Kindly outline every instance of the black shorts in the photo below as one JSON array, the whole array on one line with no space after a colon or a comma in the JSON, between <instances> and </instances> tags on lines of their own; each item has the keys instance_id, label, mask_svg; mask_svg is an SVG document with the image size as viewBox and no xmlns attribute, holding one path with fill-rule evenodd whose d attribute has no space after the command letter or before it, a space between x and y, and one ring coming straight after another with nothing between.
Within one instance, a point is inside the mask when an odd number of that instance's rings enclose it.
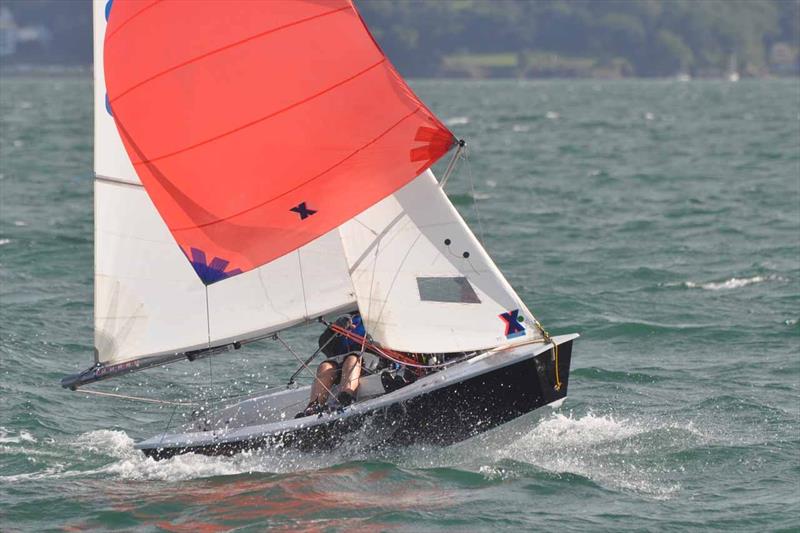
<instances>
[{"instance_id":1,"label":"black shorts","mask_svg":"<svg viewBox=\"0 0 800 533\"><path fill-rule=\"evenodd\" d=\"M359 355L350 351L350 353L333 356L328 358L322 362L333 364L336 370L336 376L334 380L333 384L336 385L340 384L341 380L343 363L347 357L352 356L356 357Z\"/></svg>"}]
</instances>

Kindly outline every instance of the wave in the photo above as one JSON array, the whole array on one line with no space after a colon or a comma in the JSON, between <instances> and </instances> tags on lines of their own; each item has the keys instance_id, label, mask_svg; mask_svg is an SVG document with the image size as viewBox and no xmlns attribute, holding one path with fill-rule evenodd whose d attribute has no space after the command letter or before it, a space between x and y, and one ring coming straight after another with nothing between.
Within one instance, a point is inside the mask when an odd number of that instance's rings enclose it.
<instances>
[{"instance_id":1,"label":"wave","mask_svg":"<svg viewBox=\"0 0 800 533\"><path fill-rule=\"evenodd\" d=\"M609 370L597 367L585 367L576 369L571 372L571 378L575 377L579 377L602 382L621 383L652 384L663 380L664 378L650 374L638 372L620 371Z\"/></svg>"},{"instance_id":2,"label":"wave","mask_svg":"<svg viewBox=\"0 0 800 533\"><path fill-rule=\"evenodd\" d=\"M708 325L692 323L677 323L667 324L645 321L621 320L605 317L606 322L592 325L591 335L595 339L604 339L649 337L655 334L685 334L698 333L709 334L721 331L727 333L727 330L718 328Z\"/></svg>"},{"instance_id":3,"label":"wave","mask_svg":"<svg viewBox=\"0 0 800 533\"><path fill-rule=\"evenodd\" d=\"M699 288L699 289L715 291L736 289L755 284L774 281L778 281L782 282L788 280L780 276L774 275L764 276L759 275L746 278L741 278L733 277L727 280L719 282L710 282L700 283L691 281L687 281L680 284L685 287L692 289Z\"/></svg>"},{"instance_id":4,"label":"wave","mask_svg":"<svg viewBox=\"0 0 800 533\"><path fill-rule=\"evenodd\" d=\"M682 489L680 484L672 478L668 467L659 465L654 459L671 450L692 448L707 441L707 437L689 424L640 421L628 418L617 418L611 415L588 414L578 417L557 413L542 421L528 433L497 451L497 459L527 463L550 472L580 476L608 489L634 492L657 498L670 498ZM499 475L489 464L484 470L490 476Z\"/></svg>"},{"instance_id":5,"label":"wave","mask_svg":"<svg viewBox=\"0 0 800 533\"><path fill-rule=\"evenodd\" d=\"M13 435L11 431L4 427L0 427L0 444L5 444L36 443L37 439L29 432L25 430L21 430L17 435Z\"/></svg>"},{"instance_id":6,"label":"wave","mask_svg":"<svg viewBox=\"0 0 800 533\"><path fill-rule=\"evenodd\" d=\"M629 492L655 499L670 499L682 491L675 468L660 460L665 454L694 449L707 443L710 438L690 424L659 420L647 421L590 413L580 416L556 412L547 415L531 428L531 417L524 417L467 441L445 448L410 447L404 450L401 457L392 460L401 468L439 472L443 469L471 470L480 474L489 482L502 482L518 479L532 481L544 490L558 490L552 483L572 492L575 485L593 486L605 490Z\"/></svg>"},{"instance_id":7,"label":"wave","mask_svg":"<svg viewBox=\"0 0 800 533\"><path fill-rule=\"evenodd\" d=\"M381 476L405 482L418 476L473 485L500 483L521 478L538 486L568 490L576 485L621 492L629 492L655 499L670 499L681 491L677 462L662 460L675 454L688 453L714 442L714 438L696 429L692 424L660 419L644 420L632 417L590 413L578 416L568 413L544 411L537 423L534 415L524 417L473 439L445 448L424 446L368 451L362 441L330 453L305 453L293 450L272 449L215 457L187 454L160 461L149 458L134 448L134 440L123 431L99 430L81 434L65 448L63 441L52 449L59 456L46 459L38 471L0 477L5 482L43 479L115 479L125 481L180 481L246 474L268 475L263 481L284 479L285 475L315 475L315 471L326 470L325 476L338 475L339 470L360 472L365 476L377 467ZM19 454L37 440L27 432L12 435L0 429L0 437L16 444ZM343 479L349 490L359 491Z\"/></svg>"},{"instance_id":8,"label":"wave","mask_svg":"<svg viewBox=\"0 0 800 533\"><path fill-rule=\"evenodd\" d=\"M475 193L449 194L448 196L452 203L457 206L472 206L477 201L484 201L493 197L492 195L484 193L476 192Z\"/></svg>"},{"instance_id":9,"label":"wave","mask_svg":"<svg viewBox=\"0 0 800 533\"><path fill-rule=\"evenodd\" d=\"M44 465L34 471L0 477L3 482L13 482L42 479L83 479L97 477L111 477L124 480L180 481L201 478L236 475L244 473L288 473L325 468L342 461L341 456L304 454L279 450L263 452L240 453L232 457L220 456L214 457L192 454L187 454L160 461L153 460L134 448L134 440L123 431L111 430L97 430L82 434L65 447L63 442L51 450L41 446L33 447L19 445L38 441L25 431L16 436L2 436L0 442L15 444L17 446L0 446L5 455L18 454L30 459L36 456L46 456Z\"/></svg>"},{"instance_id":10,"label":"wave","mask_svg":"<svg viewBox=\"0 0 800 533\"><path fill-rule=\"evenodd\" d=\"M444 123L448 126L463 125L467 125L470 121L469 117L463 116L455 116L457 117L452 117L445 120Z\"/></svg>"}]
</instances>

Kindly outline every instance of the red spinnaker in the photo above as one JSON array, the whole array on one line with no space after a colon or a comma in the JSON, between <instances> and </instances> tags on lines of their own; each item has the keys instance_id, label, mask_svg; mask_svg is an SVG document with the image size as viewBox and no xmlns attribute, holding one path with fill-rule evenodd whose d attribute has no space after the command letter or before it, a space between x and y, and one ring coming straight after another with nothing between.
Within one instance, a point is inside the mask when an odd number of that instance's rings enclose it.
<instances>
[{"instance_id":1,"label":"red spinnaker","mask_svg":"<svg viewBox=\"0 0 800 533\"><path fill-rule=\"evenodd\" d=\"M145 188L175 238L206 284L268 263L331 230L406 184L450 150L454 137L409 88L375 43L350 0L115 0L110 13L104 48L104 69L109 104L128 153Z\"/></svg>"}]
</instances>

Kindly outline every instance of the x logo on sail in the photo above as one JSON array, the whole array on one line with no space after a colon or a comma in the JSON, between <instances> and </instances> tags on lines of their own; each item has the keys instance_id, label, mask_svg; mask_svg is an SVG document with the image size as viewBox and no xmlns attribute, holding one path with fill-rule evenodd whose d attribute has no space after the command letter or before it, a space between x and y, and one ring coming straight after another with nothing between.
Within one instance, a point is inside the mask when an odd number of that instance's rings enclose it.
<instances>
[{"instance_id":1,"label":"x logo on sail","mask_svg":"<svg viewBox=\"0 0 800 533\"><path fill-rule=\"evenodd\" d=\"M523 319L519 315L519 309L515 309L508 312L500 314L499 317L506 322L506 330L505 335L507 339L515 338L525 334L525 327L519 322Z\"/></svg>"},{"instance_id":2,"label":"x logo on sail","mask_svg":"<svg viewBox=\"0 0 800 533\"><path fill-rule=\"evenodd\" d=\"M192 265L198 275L204 284L208 285L235 275L242 273L241 269L226 270L229 265L229 261L215 256L209 263L205 251L192 247L190 249L191 257L189 258ZM186 254L188 258L190 254Z\"/></svg>"},{"instance_id":3,"label":"x logo on sail","mask_svg":"<svg viewBox=\"0 0 800 533\"><path fill-rule=\"evenodd\" d=\"M303 220L317 212L316 210L313 210L307 207L304 201L297 206L290 209L290 211L298 213L300 216L301 220Z\"/></svg>"}]
</instances>

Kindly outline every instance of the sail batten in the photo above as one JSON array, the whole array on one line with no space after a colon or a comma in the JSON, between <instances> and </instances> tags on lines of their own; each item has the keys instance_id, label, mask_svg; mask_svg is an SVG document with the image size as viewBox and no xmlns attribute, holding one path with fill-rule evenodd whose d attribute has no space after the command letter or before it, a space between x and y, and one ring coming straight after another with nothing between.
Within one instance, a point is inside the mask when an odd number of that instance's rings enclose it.
<instances>
[{"instance_id":1,"label":"sail batten","mask_svg":"<svg viewBox=\"0 0 800 533\"><path fill-rule=\"evenodd\" d=\"M140 188L144 186L140 183L133 182L120 178L116 178L108 176L95 175L95 181L105 182L106 183L111 183L119 185L136 187Z\"/></svg>"}]
</instances>

